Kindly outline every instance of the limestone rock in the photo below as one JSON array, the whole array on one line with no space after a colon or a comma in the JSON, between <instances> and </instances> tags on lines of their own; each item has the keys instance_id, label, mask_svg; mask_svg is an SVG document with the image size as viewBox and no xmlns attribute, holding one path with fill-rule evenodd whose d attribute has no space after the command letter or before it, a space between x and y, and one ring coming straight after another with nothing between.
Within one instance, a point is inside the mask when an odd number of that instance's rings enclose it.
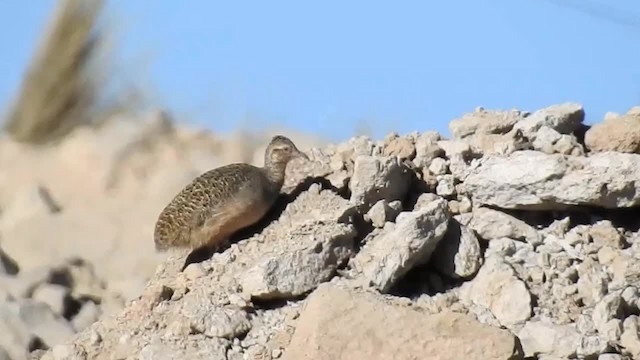
<instances>
[{"instance_id":1,"label":"limestone rock","mask_svg":"<svg viewBox=\"0 0 640 360\"><path fill-rule=\"evenodd\" d=\"M351 190L351 202L357 205L363 205L366 210L374 205L377 201L384 199L390 202L396 200L402 200L409 188L410 176L408 168L399 162L398 157L387 157L359 156L355 159L354 170L349 186Z\"/></svg>"},{"instance_id":2,"label":"limestone rock","mask_svg":"<svg viewBox=\"0 0 640 360\"><path fill-rule=\"evenodd\" d=\"M334 224L327 226L319 222L314 224L307 224L291 231L289 237L306 239L306 246L292 248L283 254L268 256L243 274L240 281L245 292L256 298L272 300L293 298L306 293L321 283L330 280L334 275L337 268L341 263L345 262L351 253L356 232L352 225Z\"/></svg>"},{"instance_id":3,"label":"limestone rock","mask_svg":"<svg viewBox=\"0 0 640 360\"><path fill-rule=\"evenodd\" d=\"M436 188L436 193L441 196L448 197L455 195L455 179L453 175L442 175L437 177L438 182Z\"/></svg>"},{"instance_id":4,"label":"limestone rock","mask_svg":"<svg viewBox=\"0 0 640 360\"><path fill-rule=\"evenodd\" d=\"M384 227L385 223L388 221L394 221L397 216L402 210L402 204L399 200L393 201L389 203L385 200L380 200L364 215L364 219L371 222L374 227L380 228Z\"/></svg>"},{"instance_id":5,"label":"limestone rock","mask_svg":"<svg viewBox=\"0 0 640 360\"><path fill-rule=\"evenodd\" d=\"M483 325L465 315L447 312L431 315L406 307L392 306L369 294L350 291L326 284L318 288L307 300L291 342L283 354L282 360L327 359L394 359L398 360L424 358L426 353L430 359L524 359L515 337L506 331Z\"/></svg>"},{"instance_id":6,"label":"limestone rock","mask_svg":"<svg viewBox=\"0 0 640 360\"><path fill-rule=\"evenodd\" d=\"M523 221L503 212L482 207L473 210L473 216L469 226L472 229L483 239L489 241L501 238L510 238L516 240L522 240L536 246L542 242L542 238L534 228Z\"/></svg>"},{"instance_id":7,"label":"limestone rock","mask_svg":"<svg viewBox=\"0 0 640 360\"><path fill-rule=\"evenodd\" d=\"M604 333L608 322L613 319L621 317L623 313L622 299L620 292L615 292L606 295L598 302L594 308L592 318L593 316L593 321L596 328L599 332Z\"/></svg>"},{"instance_id":8,"label":"limestone rock","mask_svg":"<svg viewBox=\"0 0 640 360\"><path fill-rule=\"evenodd\" d=\"M449 215L446 200L439 199L430 203L419 210L412 212L404 212L399 214L394 225L366 244L352 260L353 267L359 272L372 284L382 292L386 292L404 275L416 264L427 262L448 228Z\"/></svg>"},{"instance_id":9,"label":"limestone rock","mask_svg":"<svg viewBox=\"0 0 640 360\"><path fill-rule=\"evenodd\" d=\"M412 162L419 168L427 167L434 159L444 156L445 152L438 144L442 137L436 132L425 132L418 135L415 140L416 155Z\"/></svg>"},{"instance_id":10,"label":"limestone rock","mask_svg":"<svg viewBox=\"0 0 640 360\"><path fill-rule=\"evenodd\" d=\"M581 146L573 135L562 134L551 128L543 125L536 134L535 139L532 143L534 149L549 154L557 153L569 155L583 155L584 152Z\"/></svg>"},{"instance_id":11,"label":"limestone rock","mask_svg":"<svg viewBox=\"0 0 640 360\"><path fill-rule=\"evenodd\" d=\"M430 172L437 176L439 175L443 175L447 174L448 170L449 170L447 161L445 159L441 158L434 158L431 162L428 168L429 168Z\"/></svg>"},{"instance_id":12,"label":"limestone rock","mask_svg":"<svg viewBox=\"0 0 640 360\"><path fill-rule=\"evenodd\" d=\"M450 277L457 278L467 278L473 276L478 270L483 262L480 245L479 241L473 231L452 218L444 238L440 242L433 255L431 263L437 270Z\"/></svg>"},{"instance_id":13,"label":"limestone rock","mask_svg":"<svg viewBox=\"0 0 640 360\"><path fill-rule=\"evenodd\" d=\"M539 152L526 150L514 153L507 157L490 156L482 160L469 174L463 182L475 205L490 205L510 209L553 210L563 209L573 206L595 206L607 208L640 206L640 154L601 153L586 157L566 156L558 154L549 155Z\"/></svg>"},{"instance_id":14,"label":"limestone rock","mask_svg":"<svg viewBox=\"0 0 640 360\"><path fill-rule=\"evenodd\" d=\"M556 325L547 320L533 320L527 322L517 335L520 340L526 357L544 354L566 359L575 356L580 340L580 336L573 325Z\"/></svg>"},{"instance_id":15,"label":"limestone rock","mask_svg":"<svg viewBox=\"0 0 640 360\"><path fill-rule=\"evenodd\" d=\"M481 267L474 279L468 282L464 283L460 289L460 299L469 303L473 303L488 308L502 326L510 327L522 324L531 317L532 305L531 295L527 289L524 282L517 278L512 267L495 255L485 260L485 264Z\"/></svg>"},{"instance_id":16,"label":"limestone rock","mask_svg":"<svg viewBox=\"0 0 640 360\"><path fill-rule=\"evenodd\" d=\"M239 276L243 291L253 297L261 299L286 299L301 295L313 289L322 282L327 281L333 277L338 266L346 262L352 253L356 231L353 225L338 221L345 221L351 208L349 202L328 190L321 191L314 185L309 191L301 195L287 207L289 216L281 220L283 225L289 225L286 235L289 245L284 251L263 254L261 259Z\"/></svg>"},{"instance_id":17,"label":"limestone rock","mask_svg":"<svg viewBox=\"0 0 640 360\"><path fill-rule=\"evenodd\" d=\"M578 269L579 278L577 282L578 290L579 295L585 305L589 306L593 306L603 298L607 292L609 280L608 276L600 264L595 263L594 261L589 259L581 263Z\"/></svg>"},{"instance_id":18,"label":"limestone rock","mask_svg":"<svg viewBox=\"0 0 640 360\"><path fill-rule=\"evenodd\" d=\"M624 320L623 325L623 332L620 338L620 345L624 348L623 352L632 356L632 358L638 358L640 355L640 323L639 319L637 315L632 315Z\"/></svg>"}]
</instances>

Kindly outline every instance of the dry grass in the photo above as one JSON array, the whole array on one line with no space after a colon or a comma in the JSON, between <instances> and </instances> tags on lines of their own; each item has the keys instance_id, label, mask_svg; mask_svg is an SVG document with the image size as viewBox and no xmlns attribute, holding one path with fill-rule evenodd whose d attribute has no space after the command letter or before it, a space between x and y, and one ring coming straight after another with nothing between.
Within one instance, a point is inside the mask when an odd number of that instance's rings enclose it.
<instances>
[{"instance_id":1,"label":"dry grass","mask_svg":"<svg viewBox=\"0 0 640 360\"><path fill-rule=\"evenodd\" d=\"M9 110L4 129L17 141L38 144L47 143L58 140L67 134L75 127L82 124L92 124L117 110L118 106L123 106L119 98L105 98L108 76L107 61L109 53L106 44L107 34L99 25L100 16L104 8L104 0L60 0L54 11L52 19L24 77L16 99Z\"/></svg>"}]
</instances>

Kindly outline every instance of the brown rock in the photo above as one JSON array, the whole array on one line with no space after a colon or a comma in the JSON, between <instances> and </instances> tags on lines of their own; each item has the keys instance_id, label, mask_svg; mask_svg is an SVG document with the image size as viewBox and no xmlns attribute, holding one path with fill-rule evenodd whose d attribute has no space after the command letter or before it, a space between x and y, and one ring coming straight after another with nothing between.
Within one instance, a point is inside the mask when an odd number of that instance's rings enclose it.
<instances>
[{"instance_id":1,"label":"brown rock","mask_svg":"<svg viewBox=\"0 0 640 360\"><path fill-rule=\"evenodd\" d=\"M291 341L283 355L283 360L362 359L372 360L383 359L430 359L434 360L451 359L523 359L522 350L516 338L507 331L483 325L467 315L444 311L434 315L406 307L390 305L371 294L353 292L330 285L322 285L307 299L306 306L299 318L298 325Z\"/></svg>"},{"instance_id":2,"label":"brown rock","mask_svg":"<svg viewBox=\"0 0 640 360\"><path fill-rule=\"evenodd\" d=\"M610 117L603 122L595 125L588 130L585 135L585 144L588 149L593 152L601 152L612 151L628 153L640 153L640 114L631 112L619 117Z\"/></svg>"},{"instance_id":3,"label":"brown rock","mask_svg":"<svg viewBox=\"0 0 640 360\"><path fill-rule=\"evenodd\" d=\"M407 159L411 160L415 157L416 153L416 149L414 144L409 138L405 137L401 137L396 134L392 134L384 139L383 156L397 156L401 159Z\"/></svg>"}]
</instances>

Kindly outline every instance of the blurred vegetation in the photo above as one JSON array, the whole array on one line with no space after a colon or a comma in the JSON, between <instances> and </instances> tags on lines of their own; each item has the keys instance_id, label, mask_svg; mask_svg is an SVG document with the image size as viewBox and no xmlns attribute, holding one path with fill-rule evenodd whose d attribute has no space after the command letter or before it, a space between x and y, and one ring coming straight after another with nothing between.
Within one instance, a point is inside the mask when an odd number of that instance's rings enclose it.
<instances>
[{"instance_id":1,"label":"blurred vegetation","mask_svg":"<svg viewBox=\"0 0 640 360\"><path fill-rule=\"evenodd\" d=\"M105 26L99 22L104 11L104 0L59 0L54 9L52 17L28 67L16 97L10 106L4 123L5 129L15 140L35 144L44 144L54 142L62 138L78 125L96 125L112 114L130 109L136 106L141 97L132 96L135 92L125 94L121 91L112 92L109 86L112 75L110 71L111 50L108 45L109 35Z\"/></svg>"}]
</instances>

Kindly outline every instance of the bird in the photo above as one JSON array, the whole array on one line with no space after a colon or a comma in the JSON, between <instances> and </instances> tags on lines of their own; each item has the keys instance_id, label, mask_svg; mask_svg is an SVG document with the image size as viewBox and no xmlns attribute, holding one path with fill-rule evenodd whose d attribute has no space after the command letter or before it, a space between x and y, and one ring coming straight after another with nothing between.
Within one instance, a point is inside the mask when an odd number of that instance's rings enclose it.
<instances>
[{"instance_id":1,"label":"bird","mask_svg":"<svg viewBox=\"0 0 640 360\"><path fill-rule=\"evenodd\" d=\"M161 211L155 224L154 235L155 250L162 252L172 249L187 249L192 250L205 249L214 251L228 243L229 237L239 230L256 223L268 212L279 196L284 182L286 166L292 160L298 158L309 160L308 156L297 148L290 139L282 135L274 135L268 145L264 155L264 165L260 167L245 163L234 163L215 168L203 173L194 179L179 192L175 196Z\"/></svg>"}]
</instances>

